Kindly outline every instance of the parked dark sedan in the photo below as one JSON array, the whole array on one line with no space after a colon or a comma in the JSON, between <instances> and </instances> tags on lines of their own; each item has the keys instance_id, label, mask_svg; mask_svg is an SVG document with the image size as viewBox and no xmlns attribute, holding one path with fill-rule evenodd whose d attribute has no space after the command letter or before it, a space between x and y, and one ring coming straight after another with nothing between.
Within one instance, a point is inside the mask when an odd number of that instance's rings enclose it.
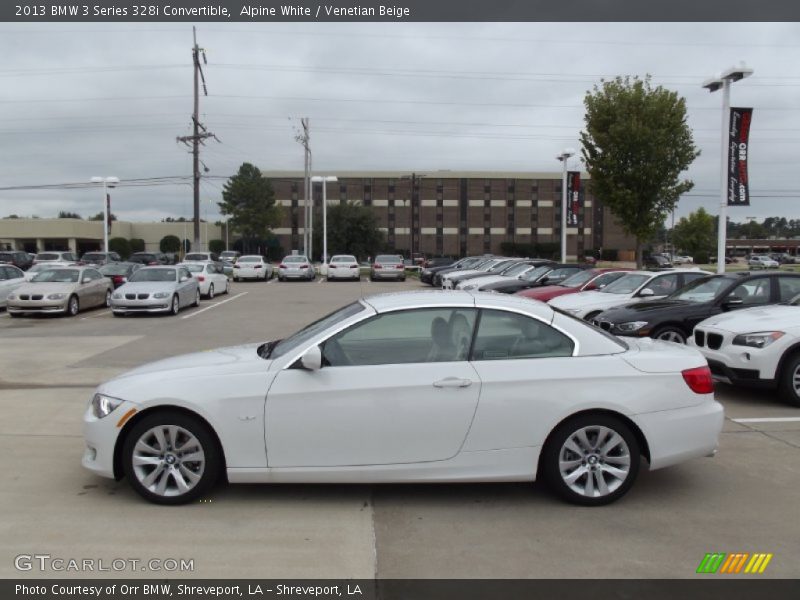
<instances>
[{"instance_id":1,"label":"parked dark sedan","mask_svg":"<svg viewBox=\"0 0 800 600\"><path fill-rule=\"evenodd\" d=\"M155 266L169 264L169 259L163 252L136 252L129 257L128 261L150 266Z\"/></svg>"},{"instance_id":2,"label":"parked dark sedan","mask_svg":"<svg viewBox=\"0 0 800 600\"><path fill-rule=\"evenodd\" d=\"M121 261L121 258L119 254L115 252L108 252L94 251L92 252L88 252L82 255L80 261L85 264L100 265L104 265L115 262Z\"/></svg>"},{"instance_id":3,"label":"parked dark sedan","mask_svg":"<svg viewBox=\"0 0 800 600\"><path fill-rule=\"evenodd\" d=\"M777 272L753 274L745 272L710 276L695 280L672 294L660 300L646 301L610 309L599 314L591 322L609 332L621 336L647 337L684 344L697 323L709 317L732 310L785 302L800 293L800 273Z\"/></svg>"},{"instance_id":4,"label":"parked dark sedan","mask_svg":"<svg viewBox=\"0 0 800 600\"><path fill-rule=\"evenodd\" d=\"M111 262L100 267L99 271L113 282L115 289L119 287L128 281L128 279L134 272L142 267L141 263L125 262Z\"/></svg>"},{"instance_id":5,"label":"parked dark sedan","mask_svg":"<svg viewBox=\"0 0 800 600\"><path fill-rule=\"evenodd\" d=\"M0 251L0 263L4 263L13 265L24 271L30 268L33 264L33 260L28 253L23 251L7 250L5 251Z\"/></svg>"},{"instance_id":6,"label":"parked dark sedan","mask_svg":"<svg viewBox=\"0 0 800 600\"><path fill-rule=\"evenodd\" d=\"M513 280L496 282L479 287L478 291L493 291L501 293L513 294L521 290L547 285L555 285L578 272L593 267L591 265L568 263L547 263L535 267Z\"/></svg>"},{"instance_id":7,"label":"parked dark sedan","mask_svg":"<svg viewBox=\"0 0 800 600\"><path fill-rule=\"evenodd\" d=\"M419 277L423 283L428 283L438 288L442 286L442 277L450 272L461 269L474 269L488 260L495 257L491 256L475 256L464 258L448 266L438 267L430 269L423 269Z\"/></svg>"}]
</instances>

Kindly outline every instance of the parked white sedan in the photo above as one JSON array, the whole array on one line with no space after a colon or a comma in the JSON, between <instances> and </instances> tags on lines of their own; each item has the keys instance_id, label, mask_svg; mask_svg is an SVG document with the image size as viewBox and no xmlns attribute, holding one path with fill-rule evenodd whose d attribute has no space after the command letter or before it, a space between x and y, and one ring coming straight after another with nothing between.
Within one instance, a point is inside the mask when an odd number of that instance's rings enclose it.
<instances>
[{"instance_id":1,"label":"parked white sedan","mask_svg":"<svg viewBox=\"0 0 800 600\"><path fill-rule=\"evenodd\" d=\"M81 463L97 475L126 479L142 497L161 504L180 504L206 495L223 474L231 483L354 483L460 481L531 481L541 474L564 499L584 505L601 505L618 499L633 485L643 456L652 470L715 453L724 410L714 399L711 374L702 355L688 347L649 340L620 340L538 302L504 295L430 291L389 294L358 300L282 339L171 358L137 368L98 387L84 415L85 452Z\"/></svg>"},{"instance_id":2,"label":"parked white sedan","mask_svg":"<svg viewBox=\"0 0 800 600\"><path fill-rule=\"evenodd\" d=\"M267 281L273 277L273 266L260 255L245 255L238 258L233 267L233 277L235 282L241 279L250 279Z\"/></svg>"},{"instance_id":3,"label":"parked white sedan","mask_svg":"<svg viewBox=\"0 0 800 600\"><path fill-rule=\"evenodd\" d=\"M351 255L334 255L327 264L326 280L331 281L339 279L360 281L360 266L355 256Z\"/></svg>"},{"instance_id":4,"label":"parked white sedan","mask_svg":"<svg viewBox=\"0 0 800 600\"><path fill-rule=\"evenodd\" d=\"M230 290L230 282L228 278L224 273L222 264L213 262L208 262L204 263L180 263L176 266L183 266L190 272L193 278L197 281L201 295L202 295L212 300L217 293L224 294L228 294Z\"/></svg>"},{"instance_id":5,"label":"parked white sedan","mask_svg":"<svg viewBox=\"0 0 800 600\"><path fill-rule=\"evenodd\" d=\"M787 304L747 309L714 316L700 322L695 328L689 344L697 347L706 358L715 378L730 384L778 391L784 400L800 408L800 295ZM781 285L792 286L792 281ZM795 293L800 294L796 288Z\"/></svg>"}]
</instances>

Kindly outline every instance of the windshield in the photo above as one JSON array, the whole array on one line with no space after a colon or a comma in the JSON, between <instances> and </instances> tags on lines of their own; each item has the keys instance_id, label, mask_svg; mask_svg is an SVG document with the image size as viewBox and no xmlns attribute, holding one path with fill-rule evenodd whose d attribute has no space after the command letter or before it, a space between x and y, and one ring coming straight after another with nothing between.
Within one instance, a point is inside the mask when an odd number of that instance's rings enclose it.
<instances>
[{"instance_id":1,"label":"windshield","mask_svg":"<svg viewBox=\"0 0 800 600\"><path fill-rule=\"evenodd\" d=\"M305 256L299 255L293 255L285 258L283 262L288 263L304 263L308 262L308 260Z\"/></svg>"},{"instance_id":2,"label":"windshield","mask_svg":"<svg viewBox=\"0 0 800 600\"><path fill-rule=\"evenodd\" d=\"M635 292L640 286L651 278L651 276L642 274L630 274L624 276L600 290L601 293L622 294L629 294Z\"/></svg>"},{"instance_id":3,"label":"windshield","mask_svg":"<svg viewBox=\"0 0 800 600\"><path fill-rule=\"evenodd\" d=\"M523 281L530 282L536 281L542 276L552 270L550 266L541 266L532 268L521 275L519 279Z\"/></svg>"},{"instance_id":4,"label":"windshield","mask_svg":"<svg viewBox=\"0 0 800 600\"><path fill-rule=\"evenodd\" d=\"M36 256L36 260L60 260L60 255L58 254L47 253L43 253Z\"/></svg>"},{"instance_id":5,"label":"windshield","mask_svg":"<svg viewBox=\"0 0 800 600\"><path fill-rule=\"evenodd\" d=\"M531 269L531 265L527 263L518 263L520 264L515 264L503 272L502 274L506 276L510 276L515 277Z\"/></svg>"},{"instance_id":6,"label":"windshield","mask_svg":"<svg viewBox=\"0 0 800 600\"><path fill-rule=\"evenodd\" d=\"M507 260L505 261L500 261L493 266L488 272L491 273L500 273L506 270L512 265L517 263Z\"/></svg>"},{"instance_id":7,"label":"windshield","mask_svg":"<svg viewBox=\"0 0 800 600\"><path fill-rule=\"evenodd\" d=\"M36 264L38 265L34 265L28 269L28 273L38 272L46 270L50 270L54 268L52 265L42 264Z\"/></svg>"},{"instance_id":8,"label":"windshield","mask_svg":"<svg viewBox=\"0 0 800 600\"><path fill-rule=\"evenodd\" d=\"M49 269L39 273L31 279L32 282L47 282L70 283L74 283L79 281L79 271L74 269Z\"/></svg>"},{"instance_id":9,"label":"windshield","mask_svg":"<svg viewBox=\"0 0 800 600\"><path fill-rule=\"evenodd\" d=\"M269 355L268 358L277 358L291 351L314 337L336 323L355 315L365 310L365 307L360 302L356 302L339 309L320 319L308 325L291 336L278 343Z\"/></svg>"},{"instance_id":10,"label":"windshield","mask_svg":"<svg viewBox=\"0 0 800 600\"><path fill-rule=\"evenodd\" d=\"M261 263L262 261L262 257L258 256L243 256L238 259L238 262L243 263Z\"/></svg>"},{"instance_id":11,"label":"windshield","mask_svg":"<svg viewBox=\"0 0 800 600\"><path fill-rule=\"evenodd\" d=\"M199 253L189 253L184 258L185 261L202 261L209 260L209 256L207 254Z\"/></svg>"},{"instance_id":12,"label":"windshield","mask_svg":"<svg viewBox=\"0 0 800 600\"><path fill-rule=\"evenodd\" d=\"M100 272L104 275L125 275L129 269L129 265L119 264L109 264L99 268Z\"/></svg>"},{"instance_id":13,"label":"windshield","mask_svg":"<svg viewBox=\"0 0 800 600\"><path fill-rule=\"evenodd\" d=\"M105 259L106 255L102 253L88 253L84 255L83 254L82 260L92 260Z\"/></svg>"},{"instance_id":14,"label":"windshield","mask_svg":"<svg viewBox=\"0 0 800 600\"><path fill-rule=\"evenodd\" d=\"M731 280L722 277L713 277L709 278L703 278L695 280L685 286L681 289L668 296L668 299L692 302L705 302L713 300L718 294L721 288Z\"/></svg>"},{"instance_id":15,"label":"windshield","mask_svg":"<svg viewBox=\"0 0 800 600\"><path fill-rule=\"evenodd\" d=\"M567 278L558 285L569 288L579 288L594 278L598 274L589 270L581 271Z\"/></svg>"},{"instance_id":16,"label":"windshield","mask_svg":"<svg viewBox=\"0 0 800 600\"><path fill-rule=\"evenodd\" d=\"M176 279L177 273L175 269L150 269L146 268L144 269L140 269L129 278L129 282L174 282Z\"/></svg>"}]
</instances>

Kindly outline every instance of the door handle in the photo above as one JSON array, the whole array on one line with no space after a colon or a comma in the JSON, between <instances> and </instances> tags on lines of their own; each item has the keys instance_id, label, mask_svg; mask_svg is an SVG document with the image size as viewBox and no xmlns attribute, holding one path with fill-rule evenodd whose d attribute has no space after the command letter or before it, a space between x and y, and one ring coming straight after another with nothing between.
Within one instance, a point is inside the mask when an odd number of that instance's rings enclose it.
<instances>
[{"instance_id":1,"label":"door handle","mask_svg":"<svg viewBox=\"0 0 800 600\"><path fill-rule=\"evenodd\" d=\"M452 377L449 377L435 382L434 381L433 386L439 388L463 388L468 387L472 384L472 380L468 379L464 379Z\"/></svg>"}]
</instances>

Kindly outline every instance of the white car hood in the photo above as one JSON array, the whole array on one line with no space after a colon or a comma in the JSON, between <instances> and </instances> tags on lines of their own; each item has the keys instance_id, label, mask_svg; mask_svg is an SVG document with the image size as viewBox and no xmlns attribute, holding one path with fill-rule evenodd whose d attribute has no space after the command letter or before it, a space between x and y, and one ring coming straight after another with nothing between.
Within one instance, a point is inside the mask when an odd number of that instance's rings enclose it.
<instances>
[{"instance_id":1,"label":"white car hood","mask_svg":"<svg viewBox=\"0 0 800 600\"><path fill-rule=\"evenodd\" d=\"M708 326L735 333L748 333L760 331L786 330L800 330L800 307L796 306L774 306L739 310L711 317L701 322L698 326Z\"/></svg>"}]
</instances>

